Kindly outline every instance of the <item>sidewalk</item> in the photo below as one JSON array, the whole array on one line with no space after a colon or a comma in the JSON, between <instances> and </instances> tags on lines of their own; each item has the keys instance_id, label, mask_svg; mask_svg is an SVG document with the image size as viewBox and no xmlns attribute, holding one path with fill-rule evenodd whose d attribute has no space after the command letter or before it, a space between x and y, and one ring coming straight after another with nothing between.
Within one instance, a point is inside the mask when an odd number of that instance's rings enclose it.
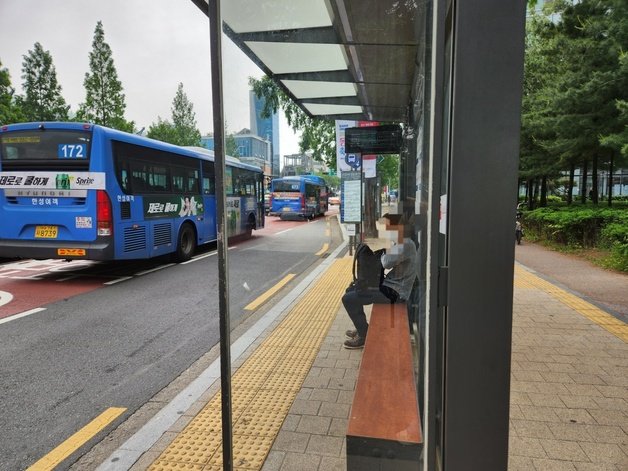
<instances>
[{"instance_id":1,"label":"sidewalk","mask_svg":"<svg viewBox=\"0 0 628 471\"><path fill-rule=\"evenodd\" d=\"M515 269L509 467L510 471L595 470L623 471L628 467L628 326L595 306L517 264ZM340 303L340 296L350 279L351 259L346 256L330 261L329 267L298 300L285 310L233 365L234 469L271 471L314 470L346 470L345 432L362 351L343 350L344 331L352 325ZM136 471L181 469L221 471L220 397L218 380L131 468Z\"/></svg>"}]
</instances>

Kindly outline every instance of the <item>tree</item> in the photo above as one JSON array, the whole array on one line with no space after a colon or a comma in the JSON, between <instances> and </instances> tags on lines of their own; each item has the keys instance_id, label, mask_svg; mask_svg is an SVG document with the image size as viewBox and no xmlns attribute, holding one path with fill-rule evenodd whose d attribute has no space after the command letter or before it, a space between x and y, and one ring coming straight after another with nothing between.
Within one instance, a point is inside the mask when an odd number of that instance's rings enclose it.
<instances>
[{"instance_id":1,"label":"tree","mask_svg":"<svg viewBox=\"0 0 628 471\"><path fill-rule=\"evenodd\" d=\"M35 42L33 50L29 50L24 57L22 75L24 96L18 98L18 103L27 121L60 121L67 120L69 108L61 94L62 87L57 82L56 72L50 52L44 50L40 42Z\"/></svg>"},{"instance_id":2,"label":"tree","mask_svg":"<svg viewBox=\"0 0 628 471\"><path fill-rule=\"evenodd\" d=\"M172 113L172 119L177 137L177 145L195 146L199 146L201 142L201 135L198 129L192 104L183 90L183 84L179 83L176 94L173 100Z\"/></svg>"},{"instance_id":3,"label":"tree","mask_svg":"<svg viewBox=\"0 0 628 471\"><path fill-rule=\"evenodd\" d=\"M174 127L170 122L166 120L162 120L159 116L156 124L154 123L149 126L147 133L147 137L159 140L164 142L173 143L176 141L176 133Z\"/></svg>"},{"instance_id":4,"label":"tree","mask_svg":"<svg viewBox=\"0 0 628 471\"><path fill-rule=\"evenodd\" d=\"M171 111L172 122L158 118L157 124L152 124L149 128L147 136L159 140L181 146L201 146L201 134L197 127L193 105L189 100L183 89L183 84L179 83L172 105Z\"/></svg>"},{"instance_id":5,"label":"tree","mask_svg":"<svg viewBox=\"0 0 628 471\"><path fill-rule=\"evenodd\" d=\"M0 60L0 125L4 124L17 123L23 121L23 115L20 108L16 102L14 96L14 90L11 84L10 75L8 69L2 67L2 63Z\"/></svg>"},{"instance_id":6,"label":"tree","mask_svg":"<svg viewBox=\"0 0 628 471\"><path fill-rule=\"evenodd\" d=\"M112 55L112 51L109 45L105 42L103 24L99 20L96 27L92 44L92 50L89 54L90 72L85 73L84 85L86 93L85 103L80 104L77 114L77 119L102 125L129 132L134 132L134 122L128 122L123 118L126 107L122 84L118 78Z\"/></svg>"},{"instance_id":7,"label":"tree","mask_svg":"<svg viewBox=\"0 0 628 471\"><path fill-rule=\"evenodd\" d=\"M550 180L564 170L570 172L567 199L570 204L575 166L582 168L583 183L581 190L581 200L586 201L586 175L590 170L593 182L592 201L597 204L597 189L598 168L608 162L612 171L612 159L617 152L623 129L621 119L621 102L627 99L628 75L620 64L628 43L628 8L624 0L557 0L546 3L546 12L535 11L528 23L526 42L526 57L522 111L520 176L528 181L530 187L538 188L541 181L541 200L543 200Z\"/></svg>"},{"instance_id":8,"label":"tree","mask_svg":"<svg viewBox=\"0 0 628 471\"><path fill-rule=\"evenodd\" d=\"M310 117L290 99L288 95L284 93L274 81L265 75L262 79L249 78L249 84L258 98L264 98L264 107L261 113L264 118L269 117L280 109L284 111L287 121L293 130L302 132L299 143L300 153L310 150L314 153L312 155L315 160L325 162L329 168L336 168L336 154L335 121Z\"/></svg>"}]
</instances>

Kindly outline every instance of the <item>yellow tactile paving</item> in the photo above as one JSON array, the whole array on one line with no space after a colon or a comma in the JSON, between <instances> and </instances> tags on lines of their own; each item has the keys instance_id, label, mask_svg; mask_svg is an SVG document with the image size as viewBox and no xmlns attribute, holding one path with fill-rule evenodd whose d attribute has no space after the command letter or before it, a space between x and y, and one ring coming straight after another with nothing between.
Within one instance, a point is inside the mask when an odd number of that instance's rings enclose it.
<instances>
[{"instance_id":1,"label":"yellow tactile paving","mask_svg":"<svg viewBox=\"0 0 628 471\"><path fill-rule=\"evenodd\" d=\"M274 331L232 376L233 452L233 470L248 471L260 469L305 378L311 368L319 349L340 306L341 297L350 281L352 258L346 257L334 262L323 277L308 291ZM155 471L188 470L216 471L222 469L222 446L221 395L217 393L148 469Z\"/></svg>"},{"instance_id":2,"label":"yellow tactile paving","mask_svg":"<svg viewBox=\"0 0 628 471\"><path fill-rule=\"evenodd\" d=\"M628 343L628 325L620 320L605 312L594 305L564 290L537 276L517 264L515 270L514 287L521 288L539 289L549 294L564 304L624 341Z\"/></svg>"}]
</instances>

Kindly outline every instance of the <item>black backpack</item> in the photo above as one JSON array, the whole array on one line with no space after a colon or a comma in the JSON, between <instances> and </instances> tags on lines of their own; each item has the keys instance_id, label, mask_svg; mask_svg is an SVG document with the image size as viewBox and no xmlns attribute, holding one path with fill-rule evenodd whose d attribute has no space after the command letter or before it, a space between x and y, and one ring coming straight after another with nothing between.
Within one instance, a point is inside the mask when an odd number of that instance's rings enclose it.
<instances>
[{"instance_id":1,"label":"black backpack","mask_svg":"<svg viewBox=\"0 0 628 471\"><path fill-rule=\"evenodd\" d=\"M373 251L367 244L361 243L357 247L354 255L353 266L353 285L359 290L363 290L371 288L379 288L380 285L384 278L384 269L380 260L384 250Z\"/></svg>"}]
</instances>

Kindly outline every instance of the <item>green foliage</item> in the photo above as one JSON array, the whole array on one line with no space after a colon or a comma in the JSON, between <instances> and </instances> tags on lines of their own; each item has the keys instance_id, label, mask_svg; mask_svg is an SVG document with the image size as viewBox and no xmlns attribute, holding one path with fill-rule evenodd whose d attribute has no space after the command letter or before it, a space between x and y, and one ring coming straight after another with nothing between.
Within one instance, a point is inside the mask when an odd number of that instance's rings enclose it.
<instances>
[{"instance_id":1,"label":"green foliage","mask_svg":"<svg viewBox=\"0 0 628 471\"><path fill-rule=\"evenodd\" d=\"M61 94L62 87L57 82L56 72L50 52L44 50L40 43L36 42L33 49L23 56L22 85L25 95L16 100L24 115L25 121L63 121L68 119L69 108Z\"/></svg>"},{"instance_id":2,"label":"green foliage","mask_svg":"<svg viewBox=\"0 0 628 471\"><path fill-rule=\"evenodd\" d=\"M24 119L20 108L17 104L14 97L14 90L11 84L10 75L8 69L2 67L2 63L0 60L0 125L20 122Z\"/></svg>"},{"instance_id":3,"label":"green foliage","mask_svg":"<svg viewBox=\"0 0 628 471\"><path fill-rule=\"evenodd\" d=\"M335 189L339 189L340 187L340 179L338 176L325 174L319 172L315 172L315 175L322 177L325 181L328 187Z\"/></svg>"},{"instance_id":4,"label":"green foliage","mask_svg":"<svg viewBox=\"0 0 628 471\"><path fill-rule=\"evenodd\" d=\"M232 134L227 134L225 140L226 154L233 157L239 157L239 152L237 142L234 135Z\"/></svg>"},{"instance_id":5,"label":"green foliage","mask_svg":"<svg viewBox=\"0 0 628 471\"><path fill-rule=\"evenodd\" d=\"M158 118L158 123L150 125L147 135L148 137L181 146L201 146L201 134L197 127L193 105L189 100L183 89L183 84L179 83L172 105L171 111L172 115L172 122Z\"/></svg>"},{"instance_id":6,"label":"green foliage","mask_svg":"<svg viewBox=\"0 0 628 471\"><path fill-rule=\"evenodd\" d=\"M312 151L314 160L325 162L329 168L336 168L335 121L310 117L297 106L279 87L273 80L265 76L261 79L249 78L249 84L258 98L264 98L264 107L261 114L265 118L269 117L280 109L284 111L288 124L296 131L301 131L299 146L302 153L308 150Z\"/></svg>"},{"instance_id":7,"label":"green foliage","mask_svg":"<svg viewBox=\"0 0 628 471\"><path fill-rule=\"evenodd\" d=\"M152 123L149 128L147 132L147 137L169 143L174 143L176 139L176 133L173 124L166 120L162 120L161 117L158 117L157 123Z\"/></svg>"},{"instance_id":8,"label":"green foliage","mask_svg":"<svg viewBox=\"0 0 628 471\"><path fill-rule=\"evenodd\" d=\"M173 100L172 113L172 120L177 136L177 144L184 146L200 146L201 142L201 135L198 129L192 104L183 90L183 84L179 83L176 94Z\"/></svg>"},{"instance_id":9,"label":"green foliage","mask_svg":"<svg viewBox=\"0 0 628 471\"><path fill-rule=\"evenodd\" d=\"M122 84L118 78L110 46L105 42L102 22L98 21L95 31L92 46L92 50L89 54L90 72L85 73L84 85L86 93L85 102L79 105L77 116L78 120L90 122L126 131L133 131L134 123L124 120L124 113L126 107Z\"/></svg>"},{"instance_id":10,"label":"green foliage","mask_svg":"<svg viewBox=\"0 0 628 471\"><path fill-rule=\"evenodd\" d=\"M542 208L524 213L524 224L526 233L536 238L571 247L580 247L585 248L598 247L609 251L609 256L604 262L606 266L619 270L628 271L628 211L622 208L572 207L563 206Z\"/></svg>"},{"instance_id":11,"label":"green foliage","mask_svg":"<svg viewBox=\"0 0 628 471\"><path fill-rule=\"evenodd\" d=\"M541 177L556 177L560 172L569 170L571 165L584 166L584 162L596 159L600 166L605 166L613 156L615 168L627 162L618 160L620 152L628 152L627 134L628 68L627 48L628 42L628 3L624 0L556 0L546 3L543 11L533 8L527 24L526 49L522 112L520 175L524 179L535 179Z\"/></svg>"},{"instance_id":12,"label":"green foliage","mask_svg":"<svg viewBox=\"0 0 628 471\"><path fill-rule=\"evenodd\" d=\"M380 178L380 186L387 186L390 188L395 188L399 186L399 155L384 155L381 160L377 164L377 174Z\"/></svg>"}]
</instances>

